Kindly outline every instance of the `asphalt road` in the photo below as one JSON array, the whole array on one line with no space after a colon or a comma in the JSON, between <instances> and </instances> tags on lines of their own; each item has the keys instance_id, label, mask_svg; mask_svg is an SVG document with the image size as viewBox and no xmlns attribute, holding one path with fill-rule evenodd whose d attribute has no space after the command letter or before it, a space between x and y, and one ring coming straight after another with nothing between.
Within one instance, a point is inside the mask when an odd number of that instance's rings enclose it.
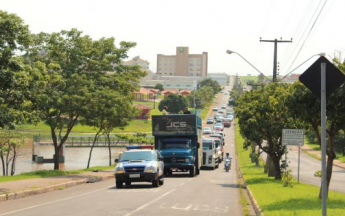
<instances>
[{"instance_id":1,"label":"asphalt road","mask_svg":"<svg viewBox=\"0 0 345 216\"><path fill-rule=\"evenodd\" d=\"M243 215L242 208L240 204L240 194L236 170L236 161L232 160L232 169L227 173L223 168L224 164L222 162L219 169L213 170L202 170L199 176L192 178L188 176L188 173L180 173L166 177L164 185L157 188L152 188L150 183L133 183L130 187L125 186L121 189L116 189L114 179L104 181L90 184L86 184L61 190L24 198L4 202L0 202L0 216L6 215L27 216L48 215L52 216L71 215L93 215L97 216L116 215L126 216L145 215L185 216L196 215L200 216L207 215ZM234 156L235 152L234 139L234 128L225 128L226 151ZM218 99L218 107L222 103L226 103L228 96L222 94Z\"/></svg>"},{"instance_id":2,"label":"asphalt road","mask_svg":"<svg viewBox=\"0 0 345 216\"><path fill-rule=\"evenodd\" d=\"M311 184L318 186L322 185L321 184L321 178L317 177L313 177L315 172L321 170L321 161L314 158L306 154L301 151L300 156L300 163L299 180L304 183ZM332 177L331 176L330 186L328 189L345 193L344 183L345 175L345 170L339 167L333 166ZM289 147L289 152L287 156L288 157L289 167L292 171L293 176L297 179L298 175L298 147L292 146L294 147Z\"/></svg>"}]
</instances>

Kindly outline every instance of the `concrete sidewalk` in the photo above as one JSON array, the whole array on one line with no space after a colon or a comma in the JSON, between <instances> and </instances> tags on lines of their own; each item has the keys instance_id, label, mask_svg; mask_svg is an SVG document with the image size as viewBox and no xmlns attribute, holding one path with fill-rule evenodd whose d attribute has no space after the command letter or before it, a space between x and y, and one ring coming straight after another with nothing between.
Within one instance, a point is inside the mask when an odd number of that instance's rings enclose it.
<instances>
[{"instance_id":1,"label":"concrete sidewalk","mask_svg":"<svg viewBox=\"0 0 345 216\"><path fill-rule=\"evenodd\" d=\"M0 183L0 201L4 201L14 199L30 196L56 190L62 190L66 188L82 184L95 182L112 178L114 178L114 169L110 169L112 170L107 170L95 172L91 172L93 171L78 174L74 174L62 176L43 178L28 179L15 181L5 182Z\"/></svg>"}]
</instances>

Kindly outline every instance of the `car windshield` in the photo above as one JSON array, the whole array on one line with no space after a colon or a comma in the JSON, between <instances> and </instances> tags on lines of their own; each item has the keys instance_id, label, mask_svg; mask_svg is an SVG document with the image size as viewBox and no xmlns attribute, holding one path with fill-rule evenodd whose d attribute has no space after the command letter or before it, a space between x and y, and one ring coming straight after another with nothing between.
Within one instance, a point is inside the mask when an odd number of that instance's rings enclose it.
<instances>
[{"instance_id":1,"label":"car windshield","mask_svg":"<svg viewBox=\"0 0 345 216\"><path fill-rule=\"evenodd\" d=\"M124 152L123 156L121 158L120 162L127 161L143 160L152 161L157 161L157 157L155 155L152 151L126 151L128 152Z\"/></svg>"},{"instance_id":2,"label":"car windshield","mask_svg":"<svg viewBox=\"0 0 345 216\"><path fill-rule=\"evenodd\" d=\"M212 149L212 142L208 141L204 141L203 144L203 150L207 150Z\"/></svg>"},{"instance_id":3,"label":"car windshield","mask_svg":"<svg viewBox=\"0 0 345 216\"><path fill-rule=\"evenodd\" d=\"M204 130L211 130L210 127L204 127Z\"/></svg>"},{"instance_id":4,"label":"car windshield","mask_svg":"<svg viewBox=\"0 0 345 216\"><path fill-rule=\"evenodd\" d=\"M221 127L223 125L220 123L216 123L215 126L217 126Z\"/></svg>"},{"instance_id":5,"label":"car windshield","mask_svg":"<svg viewBox=\"0 0 345 216\"><path fill-rule=\"evenodd\" d=\"M169 149L174 148L189 149L190 147L190 145L188 141L187 140L183 140L181 141L163 141L162 145L162 149Z\"/></svg>"}]
</instances>

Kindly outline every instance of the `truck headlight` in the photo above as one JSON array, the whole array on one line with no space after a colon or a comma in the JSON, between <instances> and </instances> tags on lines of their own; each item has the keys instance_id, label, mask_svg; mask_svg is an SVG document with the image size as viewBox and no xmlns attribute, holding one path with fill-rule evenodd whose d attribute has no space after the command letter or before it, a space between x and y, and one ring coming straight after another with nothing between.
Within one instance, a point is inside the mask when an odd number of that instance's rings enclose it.
<instances>
[{"instance_id":1,"label":"truck headlight","mask_svg":"<svg viewBox=\"0 0 345 216\"><path fill-rule=\"evenodd\" d=\"M153 163L150 163L146 165L144 172L147 173L156 173L157 171L157 164Z\"/></svg>"},{"instance_id":2,"label":"truck headlight","mask_svg":"<svg viewBox=\"0 0 345 216\"><path fill-rule=\"evenodd\" d=\"M185 161L187 163L189 163L190 159L188 158L186 158Z\"/></svg>"},{"instance_id":3,"label":"truck headlight","mask_svg":"<svg viewBox=\"0 0 345 216\"><path fill-rule=\"evenodd\" d=\"M120 174L125 173L125 171L122 163L119 163L115 168L115 174Z\"/></svg>"}]
</instances>

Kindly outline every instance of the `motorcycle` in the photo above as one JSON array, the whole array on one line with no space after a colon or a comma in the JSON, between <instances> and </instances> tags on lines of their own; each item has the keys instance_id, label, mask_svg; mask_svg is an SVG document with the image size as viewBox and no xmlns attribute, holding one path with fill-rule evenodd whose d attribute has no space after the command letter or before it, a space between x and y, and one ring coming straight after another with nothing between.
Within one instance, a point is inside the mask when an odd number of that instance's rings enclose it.
<instances>
[{"instance_id":1,"label":"motorcycle","mask_svg":"<svg viewBox=\"0 0 345 216\"><path fill-rule=\"evenodd\" d=\"M231 168L231 159L226 158L225 161L225 169L227 173Z\"/></svg>"}]
</instances>

